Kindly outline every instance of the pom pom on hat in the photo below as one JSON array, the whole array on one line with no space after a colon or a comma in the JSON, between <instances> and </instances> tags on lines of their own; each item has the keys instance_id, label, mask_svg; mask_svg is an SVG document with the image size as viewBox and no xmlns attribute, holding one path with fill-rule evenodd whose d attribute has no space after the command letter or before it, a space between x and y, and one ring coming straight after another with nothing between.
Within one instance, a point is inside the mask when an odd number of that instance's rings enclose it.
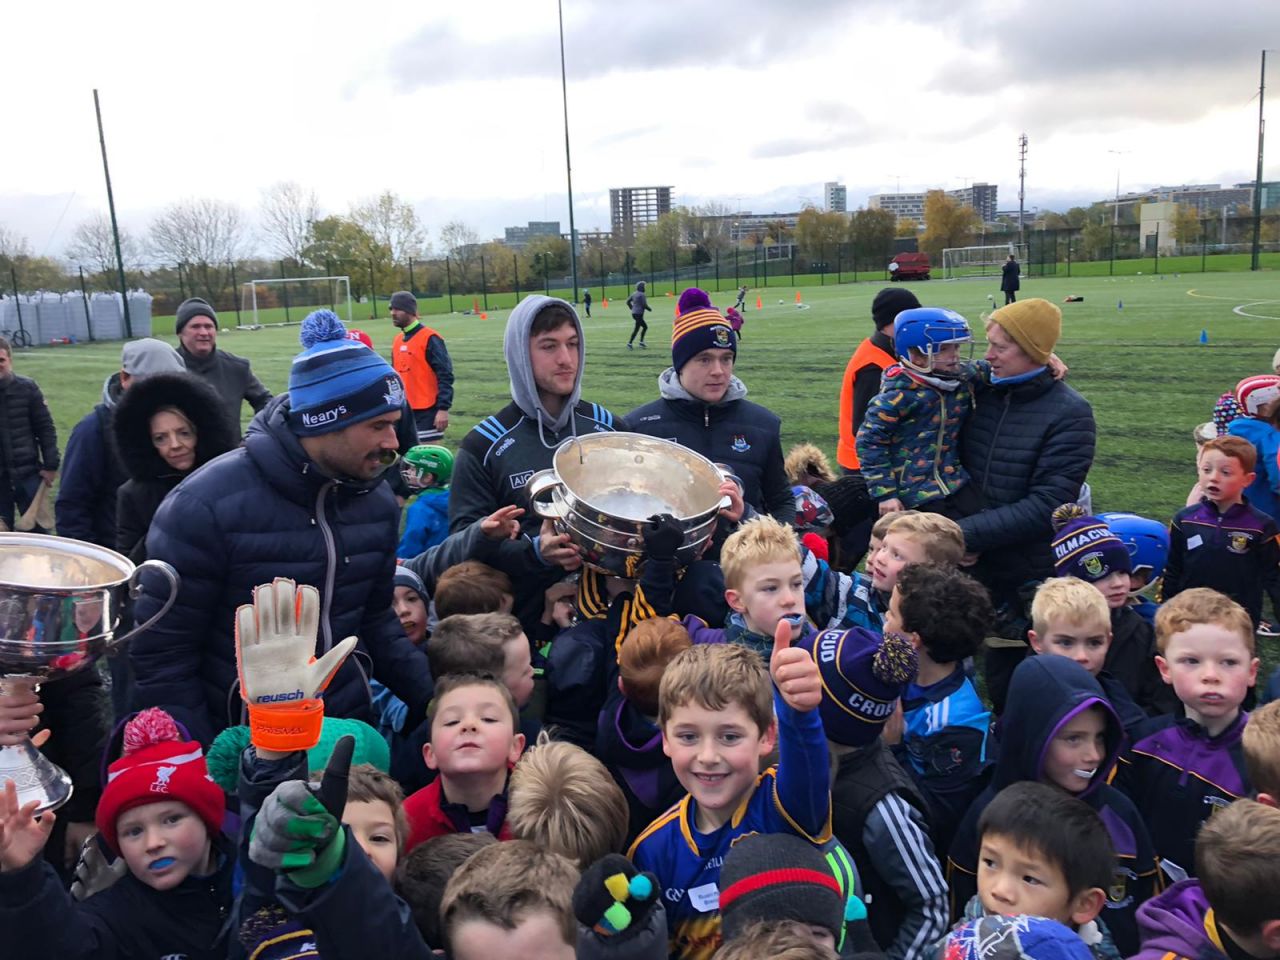
<instances>
[{"instance_id":1,"label":"pom pom on hat","mask_svg":"<svg viewBox=\"0 0 1280 960\"><path fill-rule=\"evenodd\" d=\"M210 778L200 743L183 738L171 716L157 707L141 712L127 723L123 737L123 754L108 769L107 779L95 816L95 823L109 847L118 852L117 824L120 817L134 807L169 801L181 802L190 808L205 825L211 837L220 832L225 811L225 800L222 789Z\"/></svg>"},{"instance_id":2,"label":"pom pom on hat","mask_svg":"<svg viewBox=\"0 0 1280 960\"><path fill-rule=\"evenodd\" d=\"M823 694L819 709L827 739L846 746L860 747L869 744L879 736L883 725L891 715L906 686L916 675L918 657L908 641L895 634L883 636L860 627L847 630L829 630L803 638L797 645L809 652L818 664L823 684Z\"/></svg>"},{"instance_id":3,"label":"pom pom on hat","mask_svg":"<svg viewBox=\"0 0 1280 960\"><path fill-rule=\"evenodd\" d=\"M304 319L300 333L303 352L294 357L289 374L290 427L296 435L312 436L339 431L351 425L382 415L400 411L405 395L401 379L384 359L357 340L349 339L344 324L331 310L315 310Z\"/></svg>"},{"instance_id":4,"label":"pom pom on hat","mask_svg":"<svg viewBox=\"0 0 1280 960\"><path fill-rule=\"evenodd\" d=\"M708 295L701 289L694 287L683 291L678 302L676 319L673 326L672 341L672 354L673 366L678 374L685 364L697 354L708 349L731 349L736 359L737 337L728 321L712 306Z\"/></svg>"},{"instance_id":5,"label":"pom pom on hat","mask_svg":"<svg viewBox=\"0 0 1280 960\"><path fill-rule=\"evenodd\" d=\"M1086 512L1082 506L1077 503L1071 503L1063 504L1053 510L1051 517L1051 522L1055 531L1060 531L1070 522L1087 516Z\"/></svg>"},{"instance_id":6,"label":"pom pom on hat","mask_svg":"<svg viewBox=\"0 0 1280 960\"><path fill-rule=\"evenodd\" d=\"M298 335L303 349L310 349L318 343L347 339L347 330L340 318L331 310L322 309L311 312L304 319Z\"/></svg>"},{"instance_id":7,"label":"pom pom on hat","mask_svg":"<svg viewBox=\"0 0 1280 960\"><path fill-rule=\"evenodd\" d=\"M182 741L182 736L173 718L163 710L153 707L140 712L125 725L122 744L122 757L130 756L149 746L161 743Z\"/></svg>"},{"instance_id":8,"label":"pom pom on hat","mask_svg":"<svg viewBox=\"0 0 1280 960\"><path fill-rule=\"evenodd\" d=\"M881 644L872 657L871 669L876 678L886 685L904 686L916 678L918 667L918 652L906 638L894 631L884 634Z\"/></svg>"},{"instance_id":9,"label":"pom pom on hat","mask_svg":"<svg viewBox=\"0 0 1280 960\"><path fill-rule=\"evenodd\" d=\"M1132 558L1124 542L1112 532L1105 520L1087 515L1081 505L1071 503L1061 505L1052 512L1051 519L1056 532L1051 543L1057 577L1073 576L1091 583L1099 581L1116 572L1130 573L1132 569Z\"/></svg>"},{"instance_id":10,"label":"pom pom on hat","mask_svg":"<svg viewBox=\"0 0 1280 960\"><path fill-rule=\"evenodd\" d=\"M677 317L696 309L711 309L712 305L707 293L699 288L691 287L682 292L678 301L676 311Z\"/></svg>"}]
</instances>

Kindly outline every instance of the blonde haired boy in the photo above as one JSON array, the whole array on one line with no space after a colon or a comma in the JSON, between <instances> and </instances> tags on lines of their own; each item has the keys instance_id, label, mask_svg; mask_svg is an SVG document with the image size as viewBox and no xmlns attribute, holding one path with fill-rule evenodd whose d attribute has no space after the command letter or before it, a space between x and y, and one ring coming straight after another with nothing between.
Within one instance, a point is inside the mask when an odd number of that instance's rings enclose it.
<instances>
[{"instance_id":1,"label":"blonde haired boy","mask_svg":"<svg viewBox=\"0 0 1280 960\"><path fill-rule=\"evenodd\" d=\"M1280 808L1280 701L1272 701L1249 714L1242 736L1242 752L1250 783L1259 802L1269 806Z\"/></svg>"},{"instance_id":2,"label":"blonde haired boy","mask_svg":"<svg viewBox=\"0 0 1280 960\"><path fill-rule=\"evenodd\" d=\"M866 572L854 574L843 627L861 627L882 633L893 589L903 568L912 563L929 563L945 567L957 567L965 554L964 538L960 526L954 521L942 515L905 510L882 516L873 529L872 544L866 563Z\"/></svg>"},{"instance_id":3,"label":"blonde haired boy","mask_svg":"<svg viewBox=\"0 0 1280 960\"><path fill-rule=\"evenodd\" d=\"M1032 627L1027 636L1035 654L1067 656L1083 666L1099 683L1129 736L1133 738L1148 717L1136 703L1122 682L1104 667L1112 640L1112 623L1111 610L1105 597L1094 585L1075 577L1054 577L1038 586L1031 608Z\"/></svg>"}]
</instances>

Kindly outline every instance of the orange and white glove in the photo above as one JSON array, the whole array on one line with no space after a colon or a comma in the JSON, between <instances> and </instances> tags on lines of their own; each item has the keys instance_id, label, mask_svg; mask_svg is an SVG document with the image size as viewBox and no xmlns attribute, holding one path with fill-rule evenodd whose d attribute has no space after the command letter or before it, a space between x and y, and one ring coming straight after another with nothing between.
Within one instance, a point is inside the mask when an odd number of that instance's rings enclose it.
<instances>
[{"instance_id":1,"label":"orange and white glove","mask_svg":"<svg viewBox=\"0 0 1280 960\"><path fill-rule=\"evenodd\" d=\"M320 695L357 643L357 637L347 637L317 659L315 655L320 606L318 590L310 585L297 586L292 579L278 578L271 583L254 587L254 603L240 606L236 611L235 640L241 695L248 708L252 744L262 749L281 752L310 749L319 742L324 712Z\"/></svg>"}]
</instances>

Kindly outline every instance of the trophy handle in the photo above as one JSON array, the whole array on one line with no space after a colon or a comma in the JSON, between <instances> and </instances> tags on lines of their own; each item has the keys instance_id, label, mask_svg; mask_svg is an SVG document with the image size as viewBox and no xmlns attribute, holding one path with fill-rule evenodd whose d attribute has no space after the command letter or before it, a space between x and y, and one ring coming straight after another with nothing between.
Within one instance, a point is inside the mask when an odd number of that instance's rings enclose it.
<instances>
[{"instance_id":1,"label":"trophy handle","mask_svg":"<svg viewBox=\"0 0 1280 960\"><path fill-rule=\"evenodd\" d=\"M113 646L120 645L149 628L166 614L176 601L180 586L180 577L174 568L166 562L149 558L134 569L128 580L129 593L131 598L136 600L144 592L141 583L141 575L144 570L151 569L161 574L169 582L169 595L159 610L145 622L137 625L123 636L116 639Z\"/></svg>"},{"instance_id":2,"label":"trophy handle","mask_svg":"<svg viewBox=\"0 0 1280 960\"><path fill-rule=\"evenodd\" d=\"M564 487L553 468L535 473L529 480L526 486L526 491L533 512L545 519L562 519L565 515L563 507L549 498L555 489Z\"/></svg>"}]
</instances>

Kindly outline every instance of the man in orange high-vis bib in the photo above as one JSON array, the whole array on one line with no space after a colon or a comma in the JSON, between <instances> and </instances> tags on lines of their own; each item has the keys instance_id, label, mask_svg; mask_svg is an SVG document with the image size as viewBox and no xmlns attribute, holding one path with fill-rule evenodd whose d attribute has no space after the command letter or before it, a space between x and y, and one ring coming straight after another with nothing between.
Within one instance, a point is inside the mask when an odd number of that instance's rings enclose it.
<instances>
[{"instance_id":1,"label":"man in orange high-vis bib","mask_svg":"<svg viewBox=\"0 0 1280 960\"><path fill-rule=\"evenodd\" d=\"M392 348L392 365L403 381L408 401L414 415L419 444L439 441L447 427L453 399L453 371L450 357L443 339L437 331L425 326L419 321L417 302L413 295L405 290L391 295L390 312L393 323L400 331L394 338Z\"/></svg>"},{"instance_id":2,"label":"man in orange high-vis bib","mask_svg":"<svg viewBox=\"0 0 1280 960\"><path fill-rule=\"evenodd\" d=\"M860 466L856 450L856 435L871 400L880 390L882 370L897 362L893 350L892 334L894 322L899 312L919 307L920 303L914 294L900 287L890 287L879 292L872 303L872 314L875 325L875 333L861 342L846 366L839 403L839 434L837 457L839 464L847 472L858 470Z\"/></svg>"}]
</instances>

